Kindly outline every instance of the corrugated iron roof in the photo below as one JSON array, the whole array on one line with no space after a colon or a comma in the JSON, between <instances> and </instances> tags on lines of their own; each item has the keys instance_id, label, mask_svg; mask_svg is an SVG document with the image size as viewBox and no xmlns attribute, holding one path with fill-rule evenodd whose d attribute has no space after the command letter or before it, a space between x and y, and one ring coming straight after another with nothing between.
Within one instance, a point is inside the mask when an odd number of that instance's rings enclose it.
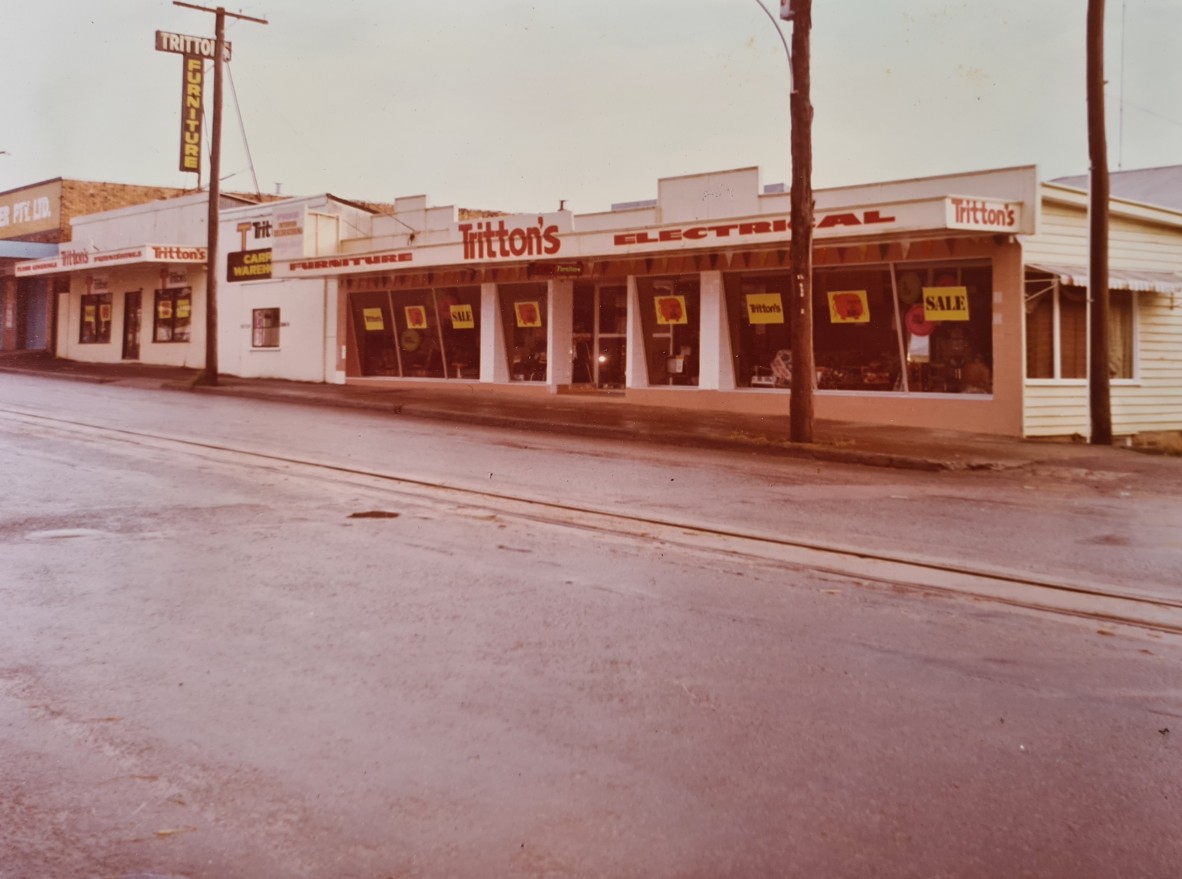
<instances>
[{"instance_id":1,"label":"corrugated iron roof","mask_svg":"<svg viewBox=\"0 0 1182 879\"><path fill-rule=\"evenodd\" d=\"M1182 164L1155 168L1110 172L1109 176L1110 192L1113 197L1182 211ZM1050 182L1085 190L1089 189L1090 177L1086 174L1054 179Z\"/></svg>"}]
</instances>

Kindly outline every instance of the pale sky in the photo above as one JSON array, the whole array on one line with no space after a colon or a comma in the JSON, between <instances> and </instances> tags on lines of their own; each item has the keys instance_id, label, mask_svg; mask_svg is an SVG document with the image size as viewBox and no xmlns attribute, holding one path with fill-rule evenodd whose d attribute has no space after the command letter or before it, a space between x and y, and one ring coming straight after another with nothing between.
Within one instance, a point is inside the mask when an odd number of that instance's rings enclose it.
<instances>
[{"instance_id":1,"label":"pale sky","mask_svg":"<svg viewBox=\"0 0 1182 879\"><path fill-rule=\"evenodd\" d=\"M228 8L270 20L268 25L230 23L227 37L235 44L224 117L223 189L255 190L234 99L236 94L260 190L297 196L328 192L347 198L386 201L426 193L431 204L527 212L556 209L561 199L575 212L605 210L614 202L654 198L659 177L758 165L765 184L790 180L788 62L772 23L753 0L245 0ZM1037 163L1044 179L1087 172L1084 36L1087 0L815 0L812 54L816 188ZM151 0L0 0L5 44L0 90L0 191L55 177L192 187L196 179L177 170L182 56L154 51L155 30L212 36L215 16ZM1114 170L1182 164L1182 0L1108 0L1106 38L1110 167Z\"/></svg>"}]
</instances>

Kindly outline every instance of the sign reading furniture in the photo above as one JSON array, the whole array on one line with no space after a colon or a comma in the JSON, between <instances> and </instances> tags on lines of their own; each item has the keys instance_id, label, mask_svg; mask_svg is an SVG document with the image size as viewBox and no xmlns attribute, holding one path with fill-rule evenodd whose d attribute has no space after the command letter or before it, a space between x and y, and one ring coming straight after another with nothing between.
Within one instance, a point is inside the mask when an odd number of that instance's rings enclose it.
<instances>
[{"instance_id":1,"label":"sign reading furniture","mask_svg":"<svg viewBox=\"0 0 1182 879\"><path fill-rule=\"evenodd\" d=\"M204 60L214 58L216 44L215 39L156 31L156 50L183 55L182 73L180 159L179 168L182 172L200 173L204 89ZM230 60L231 44L225 43L225 60Z\"/></svg>"}]
</instances>

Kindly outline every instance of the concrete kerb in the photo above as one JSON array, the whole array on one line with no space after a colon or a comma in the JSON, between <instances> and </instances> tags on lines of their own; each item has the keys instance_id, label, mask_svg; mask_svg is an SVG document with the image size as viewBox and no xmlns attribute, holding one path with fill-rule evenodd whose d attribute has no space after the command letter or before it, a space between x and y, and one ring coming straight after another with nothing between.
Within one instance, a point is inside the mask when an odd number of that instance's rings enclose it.
<instances>
[{"instance_id":1,"label":"concrete kerb","mask_svg":"<svg viewBox=\"0 0 1182 879\"><path fill-rule=\"evenodd\" d=\"M390 413L404 418L563 435L594 436L598 438L652 445L763 453L818 461L930 472L961 470L993 470L1006 468L997 462L959 462L928 457L837 448L820 443L798 444L783 440L734 434L727 436L677 434L666 432L641 435L634 429L587 421L575 423L559 420L524 419L513 415L487 413L435 407L411 400L399 403L315 394L284 393L237 383L233 387L185 386L173 385L174 389L203 393L224 394L278 402L291 402L335 408Z\"/></svg>"},{"instance_id":2,"label":"concrete kerb","mask_svg":"<svg viewBox=\"0 0 1182 879\"><path fill-rule=\"evenodd\" d=\"M573 423L559 418L525 418L511 413L494 413L436 405L415 399L412 393L400 401L345 396L338 392L338 386L308 386L294 383L290 389L280 390L237 377L216 386L196 384L196 375L182 379L151 373L101 374L92 372L10 365L0 360L0 372L22 373L79 382L134 385L174 391L231 396L270 401L390 414L420 420L596 438L645 444L762 454L825 462L914 471L933 472L1016 469L1030 465L1031 461L969 460L925 454L912 455L841 447L824 443L799 444L767 435L744 434L736 429L725 434L652 429L641 434L636 428L604 423L585 418Z\"/></svg>"}]
</instances>

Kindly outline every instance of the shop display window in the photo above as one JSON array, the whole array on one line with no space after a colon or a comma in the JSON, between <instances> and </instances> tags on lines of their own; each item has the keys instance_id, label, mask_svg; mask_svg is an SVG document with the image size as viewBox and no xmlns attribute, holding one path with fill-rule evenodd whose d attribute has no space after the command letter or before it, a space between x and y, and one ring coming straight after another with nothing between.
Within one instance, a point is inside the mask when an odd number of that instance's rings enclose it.
<instances>
[{"instance_id":1,"label":"shop display window","mask_svg":"<svg viewBox=\"0 0 1182 879\"><path fill-rule=\"evenodd\" d=\"M349 305L362 375L425 378L475 379L479 377L480 349L480 290L478 286L465 286L392 291L371 291L350 293Z\"/></svg>"},{"instance_id":2,"label":"shop display window","mask_svg":"<svg viewBox=\"0 0 1182 879\"><path fill-rule=\"evenodd\" d=\"M546 283L525 283L499 286L498 291L511 381L545 381L547 377L547 332L546 321L548 301L548 288Z\"/></svg>"},{"instance_id":3,"label":"shop display window","mask_svg":"<svg viewBox=\"0 0 1182 879\"><path fill-rule=\"evenodd\" d=\"M912 264L817 269L813 281L813 317L815 385L818 389L867 392L992 393L992 284L989 264ZM737 386L743 388L790 388L792 376L791 329L791 274L783 272L726 273L724 280Z\"/></svg>"},{"instance_id":4,"label":"shop display window","mask_svg":"<svg viewBox=\"0 0 1182 879\"><path fill-rule=\"evenodd\" d=\"M280 308L261 308L252 310L252 348L278 348L280 333Z\"/></svg>"},{"instance_id":5,"label":"shop display window","mask_svg":"<svg viewBox=\"0 0 1182 879\"><path fill-rule=\"evenodd\" d=\"M176 343L189 342L191 337L192 293L190 287L159 290L155 290L154 324L153 341L160 343Z\"/></svg>"},{"instance_id":6,"label":"shop display window","mask_svg":"<svg viewBox=\"0 0 1182 879\"><path fill-rule=\"evenodd\" d=\"M83 344L98 344L109 343L111 339L112 307L112 297L110 293L82 295L81 300L81 317L79 342Z\"/></svg>"},{"instance_id":7,"label":"shop display window","mask_svg":"<svg viewBox=\"0 0 1182 879\"><path fill-rule=\"evenodd\" d=\"M641 324L650 385L697 385L699 380L700 330L700 280L696 277L660 278L641 277L637 279Z\"/></svg>"},{"instance_id":8,"label":"shop display window","mask_svg":"<svg viewBox=\"0 0 1182 879\"><path fill-rule=\"evenodd\" d=\"M895 265L895 282L901 318L901 330L907 367L906 386L911 392L992 394L992 272L989 263L967 264Z\"/></svg>"},{"instance_id":9,"label":"shop display window","mask_svg":"<svg viewBox=\"0 0 1182 879\"><path fill-rule=\"evenodd\" d=\"M389 293L385 291L367 291L349 293L349 308L352 321L353 335L361 376L397 376L401 374L399 354L392 317L392 307Z\"/></svg>"},{"instance_id":10,"label":"shop display window","mask_svg":"<svg viewBox=\"0 0 1182 879\"><path fill-rule=\"evenodd\" d=\"M1082 287L1060 284L1054 275L1031 271L1026 274L1025 308L1026 374L1029 379L1087 379L1089 334L1087 291ZM1134 377L1135 300L1129 290L1111 290L1109 296L1109 377L1129 379Z\"/></svg>"},{"instance_id":11,"label":"shop display window","mask_svg":"<svg viewBox=\"0 0 1182 879\"><path fill-rule=\"evenodd\" d=\"M771 387L788 388L791 384L791 337L792 327L790 301L792 290L791 274L781 273L728 273L724 277L730 332L735 361L735 380L738 387Z\"/></svg>"},{"instance_id":12,"label":"shop display window","mask_svg":"<svg viewBox=\"0 0 1182 879\"><path fill-rule=\"evenodd\" d=\"M893 391L902 390L898 320L892 292L890 270L884 267L820 270L814 272L813 293L814 353L816 369L816 388L824 390Z\"/></svg>"}]
</instances>

